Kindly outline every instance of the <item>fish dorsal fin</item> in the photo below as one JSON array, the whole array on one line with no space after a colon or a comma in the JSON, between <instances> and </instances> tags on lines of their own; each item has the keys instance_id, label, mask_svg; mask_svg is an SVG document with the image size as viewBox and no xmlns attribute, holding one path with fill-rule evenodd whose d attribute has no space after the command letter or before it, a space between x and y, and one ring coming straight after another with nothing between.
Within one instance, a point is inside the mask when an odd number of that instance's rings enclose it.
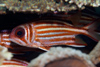
<instances>
[{"instance_id":1,"label":"fish dorsal fin","mask_svg":"<svg viewBox=\"0 0 100 67\"><path fill-rule=\"evenodd\" d=\"M79 22L81 18L81 12L80 11L76 13L67 19L71 20L74 26L78 25Z\"/></svg>"},{"instance_id":2,"label":"fish dorsal fin","mask_svg":"<svg viewBox=\"0 0 100 67\"><path fill-rule=\"evenodd\" d=\"M96 27L96 26L100 25L99 21L100 21L99 19L97 19L93 21L87 25L81 28L86 29L90 29L90 27L93 31Z\"/></svg>"},{"instance_id":3,"label":"fish dorsal fin","mask_svg":"<svg viewBox=\"0 0 100 67\"><path fill-rule=\"evenodd\" d=\"M62 21L58 20L40 20L37 22L42 22L40 21L45 22L56 22L61 23L68 26L73 26L73 25L67 22Z\"/></svg>"}]
</instances>

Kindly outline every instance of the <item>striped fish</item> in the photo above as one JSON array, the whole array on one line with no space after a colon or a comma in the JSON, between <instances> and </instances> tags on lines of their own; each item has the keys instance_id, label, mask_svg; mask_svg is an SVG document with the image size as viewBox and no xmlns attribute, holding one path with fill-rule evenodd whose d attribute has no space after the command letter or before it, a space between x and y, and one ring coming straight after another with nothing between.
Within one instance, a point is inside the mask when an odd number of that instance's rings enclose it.
<instances>
[{"instance_id":1,"label":"striped fish","mask_svg":"<svg viewBox=\"0 0 100 67\"><path fill-rule=\"evenodd\" d=\"M10 48L10 46L11 42L9 38L10 32L7 30L2 30L0 34L0 45L3 46Z\"/></svg>"},{"instance_id":2,"label":"striped fish","mask_svg":"<svg viewBox=\"0 0 100 67\"><path fill-rule=\"evenodd\" d=\"M81 13L81 15L80 19L76 25L76 27L82 27L86 25L91 23L91 21L93 21L97 19L98 18L100 17L93 15L86 13Z\"/></svg>"},{"instance_id":3,"label":"striped fish","mask_svg":"<svg viewBox=\"0 0 100 67\"><path fill-rule=\"evenodd\" d=\"M79 47L80 46L82 47L88 45L85 43L80 43L79 39L76 39L76 35L81 34L85 35L90 37L96 41L97 41L100 39L96 37L99 35L92 34L91 29L95 30L92 28L94 28L94 24L99 23L97 22L94 23L94 22L84 27L81 28L77 27L79 28L72 26L72 25L65 22L53 20L40 20L42 21L38 21L25 24L20 25L13 29L10 35L10 37L11 41L12 41L16 43L24 46L38 48L42 49L47 50L51 47L49 46L58 45L64 45L75 46Z\"/></svg>"},{"instance_id":4,"label":"striped fish","mask_svg":"<svg viewBox=\"0 0 100 67\"><path fill-rule=\"evenodd\" d=\"M14 43L12 42L11 44L11 41L9 37L9 36L11 32L12 31L6 30L2 30L0 33L0 46L7 47L11 53L15 54L15 55L19 54L23 54L27 51L35 51L44 52L38 49L31 49L33 48L29 49L31 48L21 46Z\"/></svg>"},{"instance_id":5,"label":"striped fish","mask_svg":"<svg viewBox=\"0 0 100 67\"><path fill-rule=\"evenodd\" d=\"M50 14L49 16L41 17L43 21L44 20L47 19L52 20L56 20L67 21L71 24L72 24L76 27L81 27L85 26L98 18L99 18L99 16L95 14L92 13L91 15L91 11L86 10L89 12L87 13L88 12L77 11L73 11L68 13L64 13Z\"/></svg>"},{"instance_id":6,"label":"striped fish","mask_svg":"<svg viewBox=\"0 0 100 67\"><path fill-rule=\"evenodd\" d=\"M89 14L92 13L90 11L86 10L89 12L91 13L89 13L84 12L80 11L76 12L75 11L68 14L62 13L64 14L55 14L53 18L52 17L50 18L54 19L52 18L59 19L66 21L67 20L68 22L68 20L72 22L72 24L76 27L82 27L90 23L100 17L94 14ZM47 16L46 20L48 18Z\"/></svg>"},{"instance_id":7,"label":"striped fish","mask_svg":"<svg viewBox=\"0 0 100 67\"><path fill-rule=\"evenodd\" d=\"M13 59L11 60L7 60L3 61L3 63L0 67L27 67L28 66L28 62L21 60L17 59Z\"/></svg>"}]
</instances>

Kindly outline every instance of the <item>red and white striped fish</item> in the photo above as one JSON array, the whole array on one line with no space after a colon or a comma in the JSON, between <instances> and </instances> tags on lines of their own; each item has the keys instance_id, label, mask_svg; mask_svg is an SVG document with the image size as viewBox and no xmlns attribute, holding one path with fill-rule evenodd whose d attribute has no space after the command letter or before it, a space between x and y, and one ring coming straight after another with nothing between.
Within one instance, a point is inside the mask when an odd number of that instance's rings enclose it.
<instances>
[{"instance_id":1,"label":"red and white striped fish","mask_svg":"<svg viewBox=\"0 0 100 67\"><path fill-rule=\"evenodd\" d=\"M86 46L86 44L82 43L81 43L78 41L77 40L75 37L76 35L81 34L86 35L92 38L97 41L98 41L99 38L95 37L94 33L93 36L91 31L94 26L95 23L92 23L84 27L80 28L75 27L65 22L53 20L40 20L42 21L38 21L25 24L17 26L17 27L13 29L10 35L10 37L11 41L16 42L18 44L29 47L33 47L40 48L46 50L48 50L49 47L55 45L63 45L78 46ZM98 23L97 21L96 23Z\"/></svg>"},{"instance_id":2,"label":"red and white striped fish","mask_svg":"<svg viewBox=\"0 0 100 67\"><path fill-rule=\"evenodd\" d=\"M76 27L82 27L92 22L93 21L96 20L97 18L100 18L98 16L92 15L91 14L87 14L87 13L81 13L80 20L76 24L74 24ZM75 16L73 17L74 18ZM77 16L76 16L77 17ZM73 20L73 19L72 20ZM74 22L74 21L73 22Z\"/></svg>"},{"instance_id":3,"label":"red and white striped fish","mask_svg":"<svg viewBox=\"0 0 100 67\"><path fill-rule=\"evenodd\" d=\"M10 30L3 30L1 31L0 32L0 46L3 46L8 48L11 53L16 54L22 54L27 51L40 51L38 52L42 51L37 49L31 49L33 48L29 49L31 48L21 46L14 43L11 43L11 41L9 37L9 36L11 32Z\"/></svg>"},{"instance_id":4,"label":"red and white striped fish","mask_svg":"<svg viewBox=\"0 0 100 67\"><path fill-rule=\"evenodd\" d=\"M10 48L10 46L11 42L9 38L10 32L7 30L2 30L0 34L0 45L3 46Z\"/></svg>"},{"instance_id":5,"label":"red and white striped fish","mask_svg":"<svg viewBox=\"0 0 100 67\"><path fill-rule=\"evenodd\" d=\"M28 62L21 60L17 59L13 59L11 60L7 60L3 61L3 63L0 67L27 67L28 66Z\"/></svg>"},{"instance_id":6,"label":"red and white striped fish","mask_svg":"<svg viewBox=\"0 0 100 67\"><path fill-rule=\"evenodd\" d=\"M71 12L67 13L63 13L59 14L61 13L53 14L52 16L52 14L48 16L44 17L41 17L42 20L48 19L51 20L49 19L53 20L57 20L66 21L70 21L68 22L72 24L76 27L82 27L90 23L100 17L94 14L90 14L85 12L79 11L78 12L74 11L73 12L69 13ZM88 12L89 12L89 11L88 10ZM90 13L91 13L91 12L90 11Z\"/></svg>"}]
</instances>

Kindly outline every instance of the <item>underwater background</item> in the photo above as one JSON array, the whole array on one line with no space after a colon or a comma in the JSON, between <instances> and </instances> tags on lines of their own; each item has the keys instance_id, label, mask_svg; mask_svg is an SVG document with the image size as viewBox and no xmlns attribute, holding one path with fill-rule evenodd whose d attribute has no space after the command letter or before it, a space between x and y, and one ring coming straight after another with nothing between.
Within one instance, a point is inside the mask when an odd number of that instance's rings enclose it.
<instances>
[{"instance_id":1,"label":"underwater background","mask_svg":"<svg viewBox=\"0 0 100 67\"><path fill-rule=\"evenodd\" d=\"M14 13L11 11L7 11L7 14L0 14L0 31L7 30L11 31L13 28L21 24L26 23L27 23L32 20L41 20L39 19L45 20L45 17L51 17L55 15L51 12L49 14L49 12L41 14L36 13L32 13L26 12L27 13L22 12L18 12ZM45 52L46 51L38 50L40 49L35 49L19 46L17 44L15 45L13 46L13 44L16 44L14 43L12 43L13 48L14 47L14 50L13 49L9 49L9 51L16 51L19 50L19 51L24 50L29 50L23 53L25 54L14 55L14 57L20 59L24 60L29 61L34 58L35 58L39 55ZM82 35L77 35L80 37L89 45L90 45L90 46L83 48L70 47L72 48L78 49L86 53L88 53L94 48L97 43L98 42L96 42L90 38L86 36ZM87 8L81 11L84 12L88 14L91 14L91 16L94 15L100 17L100 7L85 7ZM71 24L74 24L70 21L68 21L66 19L62 21L66 21ZM100 64L97 64L97 67L100 67ZM98 27L98 31L100 31L100 27ZM64 47L68 47L70 46L61 46ZM76 11L70 11L72 13ZM52 18L51 18L49 19L54 19ZM57 20L59 20L58 17ZM20 49L18 48L20 47ZM16 46L17 45L17 48Z\"/></svg>"}]
</instances>

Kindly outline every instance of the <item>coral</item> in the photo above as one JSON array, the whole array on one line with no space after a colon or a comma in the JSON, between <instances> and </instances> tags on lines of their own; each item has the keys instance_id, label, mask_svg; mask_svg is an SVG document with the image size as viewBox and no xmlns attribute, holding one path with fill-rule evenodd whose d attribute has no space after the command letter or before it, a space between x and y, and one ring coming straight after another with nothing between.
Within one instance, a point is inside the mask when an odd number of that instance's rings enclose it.
<instances>
[{"instance_id":1,"label":"coral","mask_svg":"<svg viewBox=\"0 0 100 67\"><path fill-rule=\"evenodd\" d=\"M0 46L0 66L5 59L9 60L13 57L12 53L8 52L8 49L4 47Z\"/></svg>"},{"instance_id":2,"label":"coral","mask_svg":"<svg viewBox=\"0 0 100 67\"><path fill-rule=\"evenodd\" d=\"M81 9L84 9L83 5L84 6L85 5L89 5L95 7L96 7L100 6L100 1L98 0L1 0L0 3L0 7L4 7L4 6L11 11L16 12L29 12L27 11L31 12L29 11L34 12L44 13L48 11L62 11L67 12L71 10L76 10L77 8L77 7Z\"/></svg>"},{"instance_id":3,"label":"coral","mask_svg":"<svg viewBox=\"0 0 100 67\"><path fill-rule=\"evenodd\" d=\"M76 58L82 60L82 63L83 61L85 65L86 63L86 67L95 67L93 63L91 62L90 57L86 54L81 52L81 51L70 48L66 48L56 47L57 48L53 47L47 52L42 54L36 58L31 61L28 66L29 67L45 67L45 65L51 62L57 60L61 59L65 58L63 59L68 58L72 58L70 57ZM67 64L66 63L66 65L67 65Z\"/></svg>"}]
</instances>

